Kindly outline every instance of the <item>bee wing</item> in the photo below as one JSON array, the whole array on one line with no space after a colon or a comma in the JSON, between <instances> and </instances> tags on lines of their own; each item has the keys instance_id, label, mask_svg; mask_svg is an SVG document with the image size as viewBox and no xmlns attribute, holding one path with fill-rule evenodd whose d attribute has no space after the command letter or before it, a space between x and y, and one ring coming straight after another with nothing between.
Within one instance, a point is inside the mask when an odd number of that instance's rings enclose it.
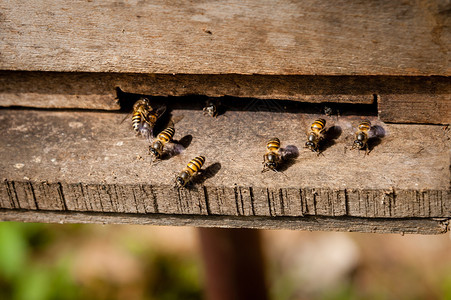
<instances>
[{"instance_id":1,"label":"bee wing","mask_svg":"<svg viewBox=\"0 0 451 300\"><path fill-rule=\"evenodd\" d=\"M381 138L385 136L385 130L382 126L376 125L375 125L371 127L369 131L369 138Z\"/></svg>"},{"instance_id":2,"label":"bee wing","mask_svg":"<svg viewBox=\"0 0 451 300\"><path fill-rule=\"evenodd\" d=\"M121 124L128 118L133 114L133 111L132 111L128 113L127 112L125 116L119 124Z\"/></svg>"},{"instance_id":3,"label":"bee wing","mask_svg":"<svg viewBox=\"0 0 451 300\"><path fill-rule=\"evenodd\" d=\"M165 146L165 150L170 157L175 156L179 154L186 149L185 148L185 147L179 143L171 141L172 142L168 142Z\"/></svg>"},{"instance_id":4,"label":"bee wing","mask_svg":"<svg viewBox=\"0 0 451 300\"><path fill-rule=\"evenodd\" d=\"M284 148L280 148L279 151L280 156L281 154L282 159L294 159L298 157L299 155L299 151L297 147L293 145L288 145Z\"/></svg>"},{"instance_id":5,"label":"bee wing","mask_svg":"<svg viewBox=\"0 0 451 300\"><path fill-rule=\"evenodd\" d=\"M157 119L161 117L165 112L167 107L164 105L162 106L157 109L156 108L155 114L157 117Z\"/></svg>"},{"instance_id":6,"label":"bee wing","mask_svg":"<svg viewBox=\"0 0 451 300\"><path fill-rule=\"evenodd\" d=\"M153 129L149 124L145 122L141 122L138 129L140 134L150 142L153 136Z\"/></svg>"},{"instance_id":7,"label":"bee wing","mask_svg":"<svg viewBox=\"0 0 451 300\"><path fill-rule=\"evenodd\" d=\"M172 117L169 123L169 126L173 126L177 123L181 121L184 117L184 115L178 115L173 117Z\"/></svg>"}]
</instances>

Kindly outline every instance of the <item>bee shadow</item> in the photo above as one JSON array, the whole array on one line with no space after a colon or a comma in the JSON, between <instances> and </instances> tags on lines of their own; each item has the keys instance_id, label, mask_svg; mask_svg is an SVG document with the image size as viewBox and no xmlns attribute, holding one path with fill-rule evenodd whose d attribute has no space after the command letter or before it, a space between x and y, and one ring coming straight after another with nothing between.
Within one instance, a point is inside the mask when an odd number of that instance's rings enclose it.
<instances>
[{"instance_id":1,"label":"bee shadow","mask_svg":"<svg viewBox=\"0 0 451 300\"><path fill-rule=\"evenodd\" d=\"M321 152L325 151L327 149L336 144L336 140L341 136L342 130L340 126L335 126L332 126L325 132L323 141L322 142L320 146L321 146Z\"/></svg>"},{"instance_id":2,"label":"bee shadow","mask_svg":"<svg viewBox=\"0 0 451 300\"><path fill-rule=\"evenodd\" d=\"M376 125L375 125L371 127L372 133L373 131L373 136L370 138L369 138L367 142L368 150L370 152L377 146L382 142L382 138L385 137L385 130L382 126Z\"/></svg>"},{"instance_id":3,"label":"bee shadow","mask_svg":"<svg viewBox=\"0 0 451 300\"><path fill-rule=\"evenodd\" d=\"M191 182L193 185L202 184L208 179L214 177L219 171L222 167L220 163L218 162L217 162L210 165L204 169L199 172L199 174L193 178Z\"/></svg>"},{"instance_id":4,"label":"bee shadow","mask_svg":"<svg viewBox=\"0 0 451 300\"><path fill-rule=\"evenodd\" d=\"M281 149L284 154L283 155L283 160L278 169L278 171L283 172L296 163L296 159L299 155L299 151L297 147L293 145L287 145L286 147Z\"/></svg>"},{"instance_id":5,"label":"bee shadow","mask_svg":"<svg viewBox=\"0 0 451 300\"><path fill-rule=\"evenodd\" d=\"M178 140L175 140L174 142L179 144L183 146L185 149L188 148L191 143L193 138L192 135L187 135Z\"/></svg>"}]
</instances>

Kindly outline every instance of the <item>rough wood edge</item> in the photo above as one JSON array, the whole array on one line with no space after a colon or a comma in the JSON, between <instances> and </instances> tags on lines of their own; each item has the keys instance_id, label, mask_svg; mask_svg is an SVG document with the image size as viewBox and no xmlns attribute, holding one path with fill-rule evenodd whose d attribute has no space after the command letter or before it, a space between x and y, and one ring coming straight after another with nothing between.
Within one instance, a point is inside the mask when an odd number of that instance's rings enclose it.
<instances>
[{"instance_id":1,"label":"rough wood edge","mask_svg":"<svg viewBox=\"0 0 451 300\"><path fill-rule=\"evenodd\" d=\"M448 190L410 190L394 189L390 190L352 189L335 190L324 188L269 188L238 186L232 188L223 186L200 186L191 190L183 189L179 190L169 186L101 184L30 182L6 180L0 186L0 208L16 210L56 211L110 213L190 215L205 216L281 217L320 216L344 216L366 218L388 218L393 219L418 217L422 218L451 217L451 204Z\"/></svg>"},{"instance_id":2,"label":"rough wood edge","mask_svg":"<svg viewBox=\"0 0 451 300\"><path fill-rule=\"evenodd\" d=\"M183 226L206 227L239 228L266 229L282 229L316 231L339 231L352 232L375 233L420 234L442 234L449 231L449 218L421 218L399 219L371 218L341 217L319 217L315 216L301 217L248 217L214 216L173 215L155 214L127 214L121 213L111 214L87 212L72 212L13 210L0 209L0 221L38 222L47 223L58 223L62 224L73 223L124 224L156 225L165 226Z\"/></svg>"}]
</instances>

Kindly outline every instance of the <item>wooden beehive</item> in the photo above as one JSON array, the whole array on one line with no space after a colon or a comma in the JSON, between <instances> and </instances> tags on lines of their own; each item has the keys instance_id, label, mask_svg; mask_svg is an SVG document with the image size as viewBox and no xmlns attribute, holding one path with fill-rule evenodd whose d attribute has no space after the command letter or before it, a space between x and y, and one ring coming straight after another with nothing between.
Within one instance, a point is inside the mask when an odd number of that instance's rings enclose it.
<instances>
[{"instance_id":1,"label":"wooden beehive","mask_svg":"<svg viewBox=\"0 0 451 300\"><path fill-rule=\"evenodd\" d=\"M0 219L41 222L92 222L262 228L282 228L371 232L442 233L447 231L451 212L450 171L450 131L445 125L451 120L450 7L446 1L418 2L379 1L375 3L314 1L266 3L251 0L189 3L168 2L104 1L97 2L31 1L21 6L17 1L1 2L0 85L1 164L3 181L0 185ZM228 101L247 102L246 109L229 109L217 118L204 117L196 97L166 98L168 108L175 102L171 114L185 116L176 127L176 137L193 136L189 147L179 156L152 166L147 153L148 142L135 137L128 121L121 124L124 114L116 100L118 91L153 96L175 96L198 95L213 97L228 96ZM296 145L301 152L281 173L261 173L265 142L274 136L279 137L283 145ZM329 125L340 128L340 133L319 157L303 148L307 127L318 117L326 118ZM383 128L386 134L368 156L349 149L357 123L365 118ZM174 189L174 174L182 169L190 159L201 154L207 157L206 167L215 172L190 189ZM340 116L327 116L311 107L325 107L329 103L335 107L345 107ZM274 108L266 111L256 108L258 99L271 99ZM295 101L294 109L286 109L280 100Z\"/></svg>"}]
</instances>

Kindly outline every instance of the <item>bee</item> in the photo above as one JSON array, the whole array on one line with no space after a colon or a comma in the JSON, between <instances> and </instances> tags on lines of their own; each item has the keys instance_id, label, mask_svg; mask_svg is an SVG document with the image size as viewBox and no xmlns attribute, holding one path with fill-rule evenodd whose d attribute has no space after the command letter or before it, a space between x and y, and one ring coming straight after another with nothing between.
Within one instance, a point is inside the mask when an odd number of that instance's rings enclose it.
<instances>
[{"instance_id":1,"label":"bee","mask_svg":"<svg viewBox=\"0 0 451 300\"><path fill-rule=\"evenodd\" d=\"M154 156L155 159L159 159L163 155L164 147L164 146L172 140L175 133L175 130L173 126L170 126L158 134L156 139L155 140L151 145L149 148L150 153Z\"/></svg>"},{"instance_id":2,"label":"bee","mask_svg":"<svg viewBox=\"0 0 451 300\"><path fill-rule=\"evenodd\" d=\"M355 139L354 141L351 149L356 149L360 150L365 149L365 154L368 154L368 140L370 137L370 132L372 127L370 121L368 120L363 120L358 126L358 130L355 134Z\"/></svg>"},{"instance_id":3,"label":"bee","mask_svg":"<svg viewBox=\"0 0 451 300\"><path fill-rule=\"evenodd\" d=\"M280 144L280 140L277 138L273 138L268 142L266 146L267 150L266 154L263 157L263 163L264 167L263 168L262 173L267 171L269 170L278 171L276 170L282 160L280 154L279 155Z\"/></svg>"},{"instance_id":4,"label":"bee","mask_svg":"<svg viewBox=\"0 0 451 300\"><path fill-rule=\"evenodd\" d=\"M132 127L136 134L140 134L145 137L149 139L152 135L154 126L158 119L163 115L166 110L166 106L162 106L156 110L153 109L148 98L141 98L133 105L132 120Z\"/></svg>"},{"instance_id":5,"label":"bee","mask_svg":"<svg viewBox=\"0 0 451 300\"><path fill-rule=\"evenodd\" d=\"M314 152L318 152L318 156L320 153L319 144L320 142L324 137L326 121L323 119L318 119L312 123L310 133L309 131L307 141L305 144L305 148L307 148Z\"/></svg>"},{"instance_id":6,"label":"bee","mask_svg":"<svg viewBox=\"0 0 451 300\"><path fill-rule=\"evenodd\" d=\"M157 137L152 143L149 147L149 151L152 156L154 161L158 159L162 159L164 155L173 156L178 154L182 152L185 148L180 143L173 141L173 137L175 133L174 125L171 125L157 135Z\"/></svg>"},{"instance_id":7,"label":"bee","mask_svg":"<svg viewBox=\"0 0 451 300\"><path fill-rule=\"evenodd\" d=\"M203 156L198 156L191 160L187 165L176 178L175 180L178 187L184 187L192 180L193 176L197 174L201 169L203 165L205 162L205 157Z\"/></svg>"},{"instance_id":8,"label":"bee","mask_svg":"<svg viewBox=\"0 0 451 300\"><path fill-rule=\"evenodd\" d=\"M277 138L272 138L266 145L267 152L263 157L263 168L262 173L271 170L277 172L277 169L280 165L285 159L293 159L297 157L299 153L297 148L292 145L288 145L287 147L283 148L280 147L280 140Z\"/></svg>"},{"instance_id":9,"label":"bee","mask_svg":"<svg viewBox=\"0 0 451 300\"><path fill-rule=\"evenodd\" d=\"M206 105L203 109L203 113L204 115L208 115L212 117L217 117L218 113L219 100L208 99L206 102Z\"/></svg>"}]
</instances>

